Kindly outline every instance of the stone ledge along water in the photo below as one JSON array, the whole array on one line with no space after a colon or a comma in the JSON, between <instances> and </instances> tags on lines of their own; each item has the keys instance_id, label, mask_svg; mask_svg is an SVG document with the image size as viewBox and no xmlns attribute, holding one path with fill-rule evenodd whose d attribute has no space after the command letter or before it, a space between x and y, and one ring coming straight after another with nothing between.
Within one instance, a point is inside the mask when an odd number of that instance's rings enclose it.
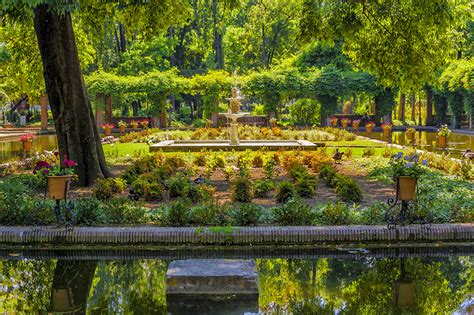
<instances>
[{"instance_id":1,"label":"stone ledge along water","mask_svg":"<svg viewBox=\"0 0 474 315\"><path fill-rule=\"evenodd\" d=\"M368 244L373 243L406 243L441 242L472 242L474 238L474 224L437 224L430 227L417 225L412 225L390 229L385 226L297 226L282 227L278 226L254 227L239 227L227 228L223 231L202 227L88 227L78 227L71 229L44 227L0 227L0 245L38 245L42 244L59 245L165 245L169 246L184 245L299 245L354 243Z\"/></svg>"}]
</instances>

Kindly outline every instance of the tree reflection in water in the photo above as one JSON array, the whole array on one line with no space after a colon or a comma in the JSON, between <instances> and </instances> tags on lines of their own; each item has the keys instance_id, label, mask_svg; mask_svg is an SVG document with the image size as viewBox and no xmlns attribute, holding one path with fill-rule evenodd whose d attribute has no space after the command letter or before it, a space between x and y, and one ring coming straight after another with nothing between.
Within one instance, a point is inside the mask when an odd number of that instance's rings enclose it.
<instances>
[{"instance_id":1,"label":"tree reflection in water","mask_svg":"<svg viewBox=\"0 0 474 315\"><path fill-rule=\"evenodd\" d=\"M427 258L386 259L363 258L357 259L330 259L324 258L309 260L283 259L256 259L259 273L259 302L261 312L269 314L331 314L337 312L341 314L452 314L472 290L472 257ZM73 306L82 314L87 306L87 313L119 313L166 314L166 273L168 262L161 260L101 261L60 261L10 260L0 262L0 312L13 313L17 312L34 313L58 310L58 306ZM414 307L400 307L395 299L401 283L413 284ZM55 304L55 298L62 299ZM403 264L405 272L400 272ZM412 294L409 288L405 293Z\"/></svg>"}]
</instances>

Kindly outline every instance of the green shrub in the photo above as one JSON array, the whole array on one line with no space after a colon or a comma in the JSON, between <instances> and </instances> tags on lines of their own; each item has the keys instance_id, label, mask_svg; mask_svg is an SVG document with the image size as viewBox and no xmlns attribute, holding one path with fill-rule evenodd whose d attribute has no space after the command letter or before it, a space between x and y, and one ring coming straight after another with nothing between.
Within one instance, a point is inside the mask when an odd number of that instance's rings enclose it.
<instances>
[{"instance_id":1,"label":"green shrub","mask_svg":"<svg viewBox=\"0 0 474 315\"><path fill-rule=\"evenodd\" d=\"M182 174L178 174L178 175L171 177L167 182L167 187L169 190L169 196L172 198L181 197L185 197L188 195L191 184L190 179Z\"/></svg>"},{"instance_id":2,"label":"green shrub","mask_svg":"<svg viewBox=\"0 0 474 315\"><path fill-rule=\"evenodd\" d=\"M296 190L297 193L300 197L309 198L313 197L316 193L317 183L316 176L307 175L300 178L296 181L294 186Z\"/></svg>"},{"instance_id":3,"label":"green shrub","mask_svg":"<svg viewBox=\"0 0 474 315\"><path fill-rule=\"evenodd\" d=\"M209 202L213 200L213 196L215 192L215 188L212 186L208 185L191 183L188 189L186 197L190 199L193 203L200 202Z\"/></svg>"},{"instance_id":4,"label":"green shrub","mask_svg":"<svg viewBox=\"0 0 474 315\"><path fill-rule=\"evenodd\" d=\"M334 180L336 176L337 172L335 168L331 165L324 165L321 169L319 174L320 178L321 178L325 181L327 185L331 187L335 187L335 183L336 183Z\"/></svg>"},{"instance_id":5,"label":"green shrub","mask_svg":"<svg viewBox=\"0 0 474 315\"><path fill-rule=\"evenodd\" d=\"M102 224L107 223L107 216L103 202L96 198L84 198L77 201L74 208L74 211L76 219L76 224L81 225L89 225Z\"/></svg>"},{"instance_id":6,"label":"green shrub","mask_svg":"<svg viewBox=\"0 0 474 315\"><path fill-rule=\"evenodd\" d=\"M329 203L324 205L320 207L316 210L316 222L321 225L348 225L354 223L354 219L350 209L348 205L339 201L335 203Z\"/></svg>"},{"instance_id":7,"label":"green shrub","mask_svg":"<svg viewBox=\"0 0 474 315\"><path fill-rule=\"evenodd\" d=\"M385 212L387 208L387 204L382 202L380 202L371 205L360 210L358 224L371 225L380 224L384 224L385 222L385 217L384 219Z\"/></svg>"},{"instance_id":8,"label":"green shrub","mask_svg":"<svg viewBox=\"0 0 474 315\"><path fill-rule=\"evenodd\" d=\"M362 192L357 182L349 177L339 174L336 176L337 182L336 187L336 191L343 201L348 202L361 202L363 198Z\"/></svg>"},{"instance_id":9,"label":"green shrub","mask_svg":"<svg viewBox=\"0 0 474 315\"><path fill-rule=\"evenodd\" d=\"M263 161L264 163L262 156L260 154L256 154L258 155L255 155L252 161L252 166L256 168L260 168L263 167Z\"/></svg>"},{"instance_id":10,"label":"green shrub","mask_svg":"<svg viewBox=\"0 0 474 315\"><path fill-rule=\"evenodd\" d=\"M13 176L8 178L0 179L0 225L32 225L41 224L41 225L53 223L55 219L53 208L54 204L51 200L35 199L35 190L40 183L34 176L29 175Z\"/></svg>"},{"instance_id":11,"label":"green shrub","mask_svg":"<svg viewBox=\"0 0 474 315\"><path fill-rule=\"evenodd\" d=\"M129 185L136 180L140 175L151 172L153 170L159 167L162 162L162 156L158 154L155 155L147 156L143 158L136 160L134 164L128 168L122 177Z\"/></svg>"},{"instance_id":12,"label":"green shrub","mask_svg":"<svg viewBox=\"0 0 474 315\"><path fill-rule=\"evenodd\" d=\"M259 221L260 214L262 209L260 205L254 204L242 204L234 207L230 212L231 220L233 225L240 226L256 225Z\"/></svg>"},{"instance_id":13,"label":"green shrub","mask_svg":"<svg viewBox=\"0 0 474 315\"><path fill-rule=\"evenodd\" d=\"M94 187L93 192L94 197L99 199L104 200L112 198L114 194L119 193L125 190L127 186L126 181L121 178L108 178L106 179L101 179L97 180Z\"/></svg>"},{"instance_id":14,"label":"green shrub","mask_svg":"<svg viewBox=\"0 0 474 315\"><path fill-rule=\"evenodd\" d=\"M257 180L254 185L254 192L256 197L266 197L268 196L268 192L274 189L275 188L275 184L272 180L268 179L264 179L262 180Z\"/></svg>"},{"instance_id":15,"label":"green shrub","mask_svg":"<svg viewBox=\"0 0 474 315\"><path fill-rule=\"evenodd\" d=\"M236 179L237 180L233 183L232 192L232 200L238 202L251 202L252 198L253 192L252 182L248 178L244 177L240 177Z\"/></svg>"},{"instance_id":16,"label":"green shrub","mask_svg":"<svg viewBox=\"0 0 474 315\"><path fill-rule=\"evenodd\" d=\"M273 179L276 175L276 167L277 163L275 159L267 156L264 160L263 163L263 168L264 178L267 179Z\"/></svg>"},{"instance_id":17,"label":"green shrub","mask_svg":"<svg viewBox=\"0 0 474 315\"><path fill-rule=\"evenodd\" d=\"M159 201L163 200L164 188L161 182L153 181L148 180L147 178L143 178L139 177L139 178L135 180L132 184L130 193L140 198L144 198L145 200L152 201Z\"/></svg>"},{"instance_id":18,"label":"green shrub","mask_svg":"<svg viewBox=\"0 0 474 315\"><path fill-rule=\"evenodd\" d=\"M284 204L277 206L271 208L270 210L272 213L273 219L276 224L284 226L291 226L312 225L314 218L314 214L310 206L306 205L296 198L293 198Z\"/></svg>"},{"instance_id":19,"label":"green shrub","mask_svg":"<svg viewBox=\"0 0 474 315\"><path fill-rule=\"evenodd\" d=\"M277 191L276 198L277 202L282 203L284 203L288 201L293 198L295 198L297 194L294 186L291 182L287 181L282 181L279 185Z\"/></svg>"},{"instance_id":20,"label":"green shrub","mask_svg":"<svg viewBox=\"0 0 474 315\"><path fill-rule=\"evenodd\" d=\"M106 217L106 221L109 223L113 223L118 224L127 223L131 224L140 223L144 222L146 210L142 203L137 203L136 201L132 201L125 197L120 198L110 199L104 202L104 209Z\"/></svg>"},{"instance_id":21,"label":"green shrub","mask_svg":"<svg viewBox=\"0 0 474 315\"><path fill-rule=\"evenodd\" d=\"M229 220L227 207L214 202L206 202L193 207L192 207L190 211L190 223L199 225L214 226L219 226L226 225Z\"/></svg>"},{"instance_id":22,"label":"green shrub","mask_svg":"<svg viewBox=\"0 0 474 315\"><path fill-rule=\"evenodd\" d=\"M190 224L191 220L191 210L190 212L191 206L189 200L182 199L178 199L178 200L172 203L164 208L164 224L171 226L185 226Z\"/></svg>"},{"instance_id":23,"label":"green shrub","mask_svg":"<svg viewBox=\"0 0 474 315\"><path fill-rule=\"evenodd\" d=\"M290 177L296 181L308 175L308 171L307 170L303 165L297 164L292 164L288 173L289 177Z\"/></svg>"}]
</instances>

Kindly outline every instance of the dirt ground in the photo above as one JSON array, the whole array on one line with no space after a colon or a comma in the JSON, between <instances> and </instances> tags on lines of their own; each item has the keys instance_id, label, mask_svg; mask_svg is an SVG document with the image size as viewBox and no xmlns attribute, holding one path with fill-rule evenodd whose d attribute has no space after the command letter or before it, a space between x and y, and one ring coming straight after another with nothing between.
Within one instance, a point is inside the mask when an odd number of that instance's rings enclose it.
<instances>
[{"instance_id":1,"label":"dirt ground","mask_svg":"<svg viewBox=\"0 0 474 315\"><path fill-rule=\"evenodd\" d=\"M377 181L366 178L367 173L363 171L354 169L347 161L343 161L341 164L335 165L338 171L343 174L351 177L358 182L362 190L364 199L359 206L369 206L376 202L386 202L388 198L394 196L395 191L393 186L386 185ZM210 180L210 184L217 189L214 196L219 203L223 204L227 202L231 202L231 183L225 179L225 175L223 170L219 169L215 171ZM340 199L335 192L333 188L328 187L323 180L318 177L317 182L317 190L314 198L304 198L305 202L312 206L320 203L335 202ZM275 206L277 203L275 199L276 189L270 191L267 198L253 198L252 202L265 207ZM70 197L77 198L82 198L91 195L91 188L73 188L70 193ZM253 180L262 179L263 175L261 168L251 168L251 176ZM146 202L146 206L150 208L155 208L161 205L174 201L166 197L163 202ZM274 179L277 184L282 181L288 179L284 170L279 167L279 175ZM113 167L112 171L115 176L119 176L123 171L127 169L127 165ZM124 191L122 195L127 197L128 191Z\"/></svg>"}]
</instances>

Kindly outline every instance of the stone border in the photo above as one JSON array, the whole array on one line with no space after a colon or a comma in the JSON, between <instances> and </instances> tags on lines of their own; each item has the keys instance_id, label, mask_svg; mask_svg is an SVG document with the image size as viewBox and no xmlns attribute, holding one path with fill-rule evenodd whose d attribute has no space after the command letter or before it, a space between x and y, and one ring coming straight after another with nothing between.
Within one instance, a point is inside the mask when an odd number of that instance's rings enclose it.
<instances>
[{"instance_id":1,"label":"stone border","mask_svg":"<svg viewBox=\"0 0 474 315\"><path fill-rule=\"evenodd\" d=\"M259 245L314 245L354 243L364 244L379 243L394 243L398 244L442 242L472 242L474 238L474 224L437 224L430 227L417 225L412 225L389 230L386 226L321 226L283 227L274 226L264 227L170 227L77 227L73 229L62 229L47 227L0 227L0 244L5 245L137 245L160 245L169 246L192 245L242 245L246 246Z\"/></svg>"}]
</instances>

